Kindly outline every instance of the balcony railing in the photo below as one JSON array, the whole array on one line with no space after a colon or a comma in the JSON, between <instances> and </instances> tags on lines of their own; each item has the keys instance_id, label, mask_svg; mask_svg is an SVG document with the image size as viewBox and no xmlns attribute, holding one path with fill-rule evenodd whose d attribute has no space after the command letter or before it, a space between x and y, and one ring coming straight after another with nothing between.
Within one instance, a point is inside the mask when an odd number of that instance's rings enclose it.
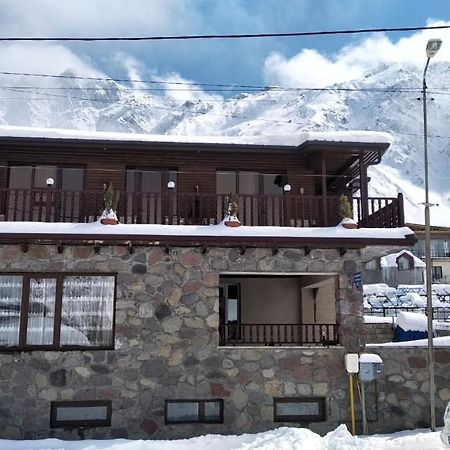
<instances>
[{"instance_id":1,"label":"balcony railing","mask_svg":"<svg viewBox=\"0 0 450 450\"><path fill-rule=\"evenodd\" d=\"M222 220L225 196L211 193L178 193L169 191L162 193L130 192L121 192L117 213L120 221L129 224L171 224L175 225L192 224L217 224ZM100 217L103 207L103 191L73 191L54 189L12 189L2 188L0 192L0 221L78 222L85 223L95 221ZM339 196L302 195L289 193L285 195L239 195L239 218L244 225L255 226L280 226L305 227L336 226L339 222ZM404 225L402 200L398 198L368 198L368 208L362 208L363 202L361 198L353 198L354 216L362 226L391 228ZM370 215L364 218L363 211L368 211Z\"/></svg>"},{"instance_id":2,"label":"balcony railing","mask_svg":"<svg viewBox=\"0 0 450 450\"><path fill-rule=\"evenodd\" d=\"M338 345L338 326L335 324L223 324L219 326L220 341L220 345L265 345L269 346L276 345Z\"/></svg>"}]
</instances>

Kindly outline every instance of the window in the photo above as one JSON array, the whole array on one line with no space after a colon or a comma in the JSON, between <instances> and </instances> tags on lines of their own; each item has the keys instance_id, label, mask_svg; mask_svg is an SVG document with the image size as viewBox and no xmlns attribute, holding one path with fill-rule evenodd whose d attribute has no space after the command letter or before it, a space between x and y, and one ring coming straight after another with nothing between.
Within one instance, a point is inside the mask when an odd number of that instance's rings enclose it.
<instances>
[{"instance_id":1,"label":"window","mask_svg":"<svg viewBox=\"0 0 450 450\"><path fill-rule=\"evenodd\" d=\"M91 427L110 426L111 422L112 406L111 401L68 401L64 402L51 402L50 428L70 428Z\"/></svg>"},{"instance_id":2,"label":"window","mask_svg":"<svg viewBox=\"0 0 450 450\"><path fill-rule=\"evenodd\" d=\"M165 407L165 424L171 424L194 423L223 423L223 399L217 399L215 400L166 400Z\"/></svg>"},{"instance_id":3,"label":"window","mask_svg":"<svg viewBox=\"0 0 450 450\"><path fill-rule=\"evenodd\" d=\"M325 414L325 398L321 397L305 397L301 398L274 398L274 422L314 422L323 421L326 419Z\"/></svg>"},{"instance_id":4,"label":"window","mask_svg":"<svg viewBox=\"0 0 450 450\"><path fill-rule=\"evenodd\" d=\"M115 275L70 274L1 274L0 279L0 347L15 349L28 349L113 348L115 286Z\"/></svg>"},{"instance_id":5,"label":"window","mask_svg":"<svg viewBox=\"0 0 450 450\"><path fill-rule=\"evenodd\" d=\"M433 266L432 269L433 272L432 275L433 280L439 280L443 278L442 266Z\"/></svg>"},{"instance_id":6,"label":"window","mask_svg":"<svg viewBox=\"0 0 450 450\"><path fill-rule=\"evenodd\" d=\"M399 270L411 270L415 267L413 267L413 262L411 258L407 256L402 256L397 259L397 265Z\"/></svg>"}]
</instances>

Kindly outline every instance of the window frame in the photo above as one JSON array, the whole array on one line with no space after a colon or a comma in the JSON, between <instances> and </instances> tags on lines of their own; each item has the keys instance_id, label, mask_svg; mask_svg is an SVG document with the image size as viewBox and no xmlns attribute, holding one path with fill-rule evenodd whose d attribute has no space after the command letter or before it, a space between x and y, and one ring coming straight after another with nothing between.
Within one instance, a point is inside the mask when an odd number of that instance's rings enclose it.
<instances>
[{"instance_id":1,"label":"window frame","mask_svg":"<svg viewBox=\"0 0 450 450\"><path fill-rule=\"evenodd\" d=\"M116 305L117 293L117 273L109 272L102 273L94 272L61 272L57 273L53 272L0 272L0 276L19 276L23 277L22 286L22 296L20 306L19 331L19 342L17 346L0 346L0 352L29 351L37 351L35 350L50 351L93 350L114 350L115 336ZM114 277L113 310L111 344L102 346L60 345L61 321L62 314L63 282L65 277L70 277L73 276L110 277ZM55 307L53 329L53 343L50 345L30 345L26 343L27 339L28 311L29 305L30 283L32 278L51 279L56 279Z\"/></svg>"},{"instance_id":2,"label":"window frame","mask_svg":"<svg viewBox=\"0 0 450 450\"><path fill-rule=\"evenodd\" d=\"M164 409L164 419L166 425L193 424L220 424L224 422L224 403L223 399L166 399ZM198 420L190 420L176 421L168 419L168 406L171 402L172 404L189 403L198 403ZM219 403L220 409L219 419L215 420L206 420L205 415L205 403Z\"/></svg>"},{"instance_id":3,"label":"window frame","mask_svg":"<svg viewBox=\"0 0 450 450\"><path fill-rule=\"evenodd\" d=\"M326 401L325 397L277 397L273 399L273 418L274 422L296 422L300 423L319 422L326 421ZM317 415L287 415L281 416L277 414L277 403L317 403L319 411Z\"/></svg>"},{"instance_id":4,"label":"window frame","mask_svg":"<svg viewBox=\"0 0 450 450\"><path fill-rule=\"evenodd\" d=\"M78 169L83 170L82 191L86 190L86 174L87 168L86 164L64 163L50 163L42 162L38 163L34 162L23 162L9 161L6 181L6 186L9 190L11 168L20 167L27 167L31 168L31 188L21 188L17 190L46 190L48 187L36 187L36 167L56 167L56 174L55 185L51 188L58 189L62 189L63 173L64 169Z\"/></svg>"},{"instance_id":5,"label":"window frame","mask_svg":"<svg viewBox=\"0 0 450 450\"><path fill-rule=\"evenodd\" d=\"M50 418L50 428L74 428L101 427L111 427L112 407L112 400L88 400L86 401L51 401ZM107 415L105 419L91 420L85 420L57 421L57 412L58 408L70 408L77 407L82 408L97 407L102 406L106 407L106 411Z\"/></svg>"}]
</instances>

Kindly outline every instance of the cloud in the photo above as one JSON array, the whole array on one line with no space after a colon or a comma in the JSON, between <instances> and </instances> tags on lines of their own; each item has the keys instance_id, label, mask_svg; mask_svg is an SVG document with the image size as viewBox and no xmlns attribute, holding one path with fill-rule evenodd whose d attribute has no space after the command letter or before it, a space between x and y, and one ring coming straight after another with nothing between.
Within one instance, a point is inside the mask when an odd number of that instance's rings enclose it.
<instances>
[{"instance_id":1,"label":"cloud","mask_svg":"<svg viewBox=\"0 0 450 450\"><path fill-rule=\"evenodd\" d=\"M264 66L264 76L267 83L288 86L315 87L322 87L359 78L383 64L423 67L425 62L425 47L429 38L439 38L443 40L442 49L434 59L442 61L450 61L450 30L425 30L395 41L384 35L377 34L365 39L358 43L347 46L334 55L330 56L323 55L313 49L304 49L290 59L277 52L271 53L265 61ZM450 22L436 21L431 22L427 25L450 25Z\"/></svg>"},{"instance_id":2,"label":"cloud","mask_svg":"<svg viewBox=\"0 0 450 450\"><path fill-rule=\"evenodd\" d=\"M11 72L32 72L54 74L59 74L64 71L70 69L75 71L79 76L102 76L102 71L98 69L93 61L86 57L82 58L69 49L62 45L39 43L31 45L24 43L12 43L10 44L0 44L0 51L2 57L0 60L0 70Z\"/></svg>"},{"instance_id":3,"label":"cloud","mask_svg":"<svg viewBox=\"0 0 450 450\"><path fill-rule=\"evenodd\" d=\"M166 82L161 85L165 88L165 95L175 101L181 104L187 101L204 100L202 101L215 100L223 100L223 98L219 95L204 92L194 81L184 78L179 74L175 72L172 72L159 75L156 70L152 72L152 79Z\"/></svg>"},{"instance_id":4,"label":"cloud","mask_svg":"<svg viewBox=\"0 0 450 450\"><path fill-rule=\"evenodd\" d=\"M192 21L196 22L196 8L190 6L191 1L180 2L176 0L134 0L125 2L121 0L67 0L63 1L45 0L0 0L2 15L0 19L0 29L4 35L44 35L77 36L90 34L95 35L116 35L125 34L134 35L141 34L152 35L171 28L186 28Z\"/></svg>"}]
</instances>

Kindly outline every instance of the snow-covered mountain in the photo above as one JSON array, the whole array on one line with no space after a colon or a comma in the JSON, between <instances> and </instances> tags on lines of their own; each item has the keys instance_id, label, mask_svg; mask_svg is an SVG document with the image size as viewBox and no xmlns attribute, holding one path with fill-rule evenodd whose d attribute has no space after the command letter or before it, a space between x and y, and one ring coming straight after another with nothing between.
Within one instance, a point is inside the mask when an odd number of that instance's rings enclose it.
<instances>
[{"instance_id":1,"label":"snow-covered mountain","mask_svg":"<svg viewBox=\"0 0 450 450\"><path fill-rule=\"evenodd\" d=\"M405 194L406 220L423 224L423 208L420 203L424 201L423 186L423 116L420 90L422 73L419 69L391 66L381 66L361 79L332 86L349 90L305 91L291 90L245 93L223 100L220 96L197 91L166 92L166 95L155 95L143 90L132 90L113 81L82 80L66 78L12 78L7 82L11 89L3 90L0 99L0 124L75 129L185 135L249 135L297 133L302 130L341 130L356 129L385 131L392 134L393 142L381 165L370 168L371 194L382 196L396 196L398 191ZM427 75L429 90L428 119L431 201L439 204L431 213L433 225L450 225L450 81L450 66L446 63L433 63ZM68 70L65 75L76 75Z\"/></svg>"}]
</instances>

